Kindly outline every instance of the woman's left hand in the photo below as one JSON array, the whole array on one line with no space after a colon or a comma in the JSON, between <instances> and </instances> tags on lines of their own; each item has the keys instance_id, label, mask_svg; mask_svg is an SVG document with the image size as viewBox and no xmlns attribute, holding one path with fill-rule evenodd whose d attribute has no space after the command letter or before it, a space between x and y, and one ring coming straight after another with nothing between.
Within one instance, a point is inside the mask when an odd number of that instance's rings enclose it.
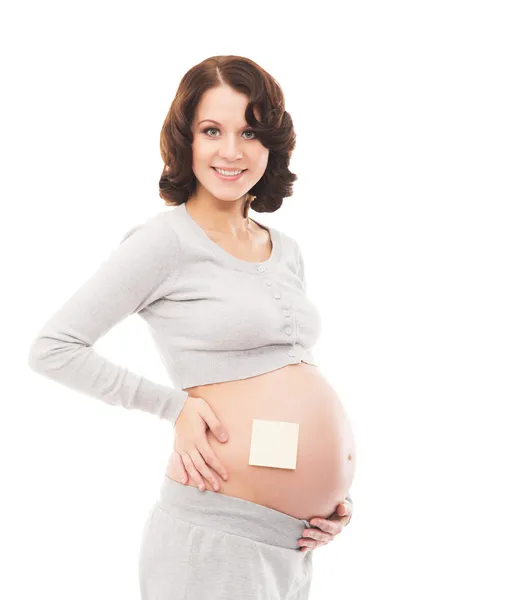
<instances>
[{"instance_id":1,"label":"woman's left hand","mask_svg":"<svg viewBox=\"0 0 525 600\"><path fill-rule=\"evenodd\" d=\"M302 546L299 551L304 552L309 551L326 544L334 539L343 529L349 522L352 517L352 505L346 501L337 505L336 509L328 519L317 517L309 520L310 525L315 527L313 528L304 530L303 537L298 540L298 546Z\"/></svg>"}]
</instances>

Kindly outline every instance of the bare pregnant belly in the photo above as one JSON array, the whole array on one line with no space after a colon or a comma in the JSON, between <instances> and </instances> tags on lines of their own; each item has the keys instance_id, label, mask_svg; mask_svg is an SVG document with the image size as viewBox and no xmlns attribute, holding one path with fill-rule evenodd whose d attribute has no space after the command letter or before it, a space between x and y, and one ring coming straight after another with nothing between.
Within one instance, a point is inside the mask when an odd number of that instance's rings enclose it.
<instances>
[{"instance_id":1,"label":"bare pregnant belly","mask_svg":"<svg viewBox=\"0 0 525 600\"><path fill-rule=\"evenodd\" d=\"M228 442L222 444L208 429L207 437L211 447L229 474L226 482L212 469L221 488L216 492L205 478L206 490L244 499L285 513L300 519L308 519L318 516L326 518L333 513L337 504L343 501L350 488L354 476L356 453L352 425L338 396L322 375L318 367L302 362L246 379L186 388L191 395L204 398L229 434ZM299 430L296 469L289 469L249 465L250 448L252 431L252 419L283 421L299 424ZM177 477L171 455L165 474L176 481ZM198 487L191 477L187 485Z\"/></svg>"}]
</instances>

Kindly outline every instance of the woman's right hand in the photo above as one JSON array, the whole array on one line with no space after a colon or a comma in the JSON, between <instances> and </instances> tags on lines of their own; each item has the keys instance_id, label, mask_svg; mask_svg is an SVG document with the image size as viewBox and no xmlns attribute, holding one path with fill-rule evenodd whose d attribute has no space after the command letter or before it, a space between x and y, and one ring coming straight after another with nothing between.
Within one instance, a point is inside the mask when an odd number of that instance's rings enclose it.
<instances>
[{"instance_id":1,"label":"woman's right hand","mask_svg":"<svg viewBox=\"0 0 525 600\"><path fill-rule=\"evenodd\" d=\"M212 449L208 441L206 433L208 427L219 441L228 442L228 434L209 405L203 398L189 395L174 425L175 438L173 459L178 479L181 483L186 483L186 471L203 492L205 485L202 475L206 478L214 489L218 489L219 485L208 465L226 480L228 476L227 472ZM225 437L221 438L223 432Z\"/></svg>"}]
</instances>

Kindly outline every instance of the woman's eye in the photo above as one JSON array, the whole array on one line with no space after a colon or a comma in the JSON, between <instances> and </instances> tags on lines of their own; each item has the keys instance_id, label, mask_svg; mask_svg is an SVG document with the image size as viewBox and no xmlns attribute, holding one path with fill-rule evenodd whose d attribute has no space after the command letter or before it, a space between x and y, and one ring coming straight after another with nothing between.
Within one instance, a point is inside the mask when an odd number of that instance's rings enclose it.
<instances>
[{"instance_id":1,"label":"woman's eye","mask_svg":"<svg viewBox=\"0 0 525 600\"><path fill-rule=\"evenodd\" d=\"M208 132L213 130L218 131L216 128L208 128L204 130L204 133L208 133ZM212 136L210 137L214 137L216 136Z\"/></svg>"},{"instance_id":2,"label":"woman's eye","mask_svg":"<svg viewBox=\"0 0 525 600\"><path fill-rule=\"evenodd\" d=\"M246 130L242 133L245 133L254 134L250 137L245 139L255 139L256 137L256 135L254 131L252 130ZM208 133L210 131L219 131L217 128L211 127L204 130L204 133ZM216 137L218 136L212 135L209 137Z\"/></svg>"}]
</instances>

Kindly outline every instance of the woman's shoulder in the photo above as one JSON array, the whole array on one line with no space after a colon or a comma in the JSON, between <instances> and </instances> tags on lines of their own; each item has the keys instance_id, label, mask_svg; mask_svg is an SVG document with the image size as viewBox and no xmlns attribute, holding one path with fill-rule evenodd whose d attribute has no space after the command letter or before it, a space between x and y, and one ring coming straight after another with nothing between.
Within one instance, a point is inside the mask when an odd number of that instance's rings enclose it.
<instances>
[{"instance_id":1,"label":"woman's shoulder","mask_svg":"<svg viewBox=\"0 0 525 600\"><path fill-rule=\"evenodd\" d=\"M299 244L295 236L294 236L289 233L282 230L278 230L284 249L290 254L294 256L298 255L299 249Z\"/></svg>"},{"instance_id":2,"label":"woman's shoulder","mask_svg":"<svg viewBox=\"0 0 525 600\"><path fill-rule=\"evenodd\" d=\"M177 236L172 235L180 228L180 214L176 207L167 207L166 209L153 213L141 221L137 222L126 229L124 234L121 239L121 243L140 231L140 235L144 240L148 239L161 241L173 240L171 239Z\"/></svg>"},{"instance_id":3,"label":"woman's shoulder","mask_svg":"<svg viewBox=\"0 0 525 600\"><path fill-rule=\"evenodd\" d=\"M120 259L121 264L149 265L153 268L176 269L180 262L181 248L180 237L177 233L177 213L171 208L154 213L130 226L126 229L113 253L114 259Z\"/></svg>"}]
</instances>

